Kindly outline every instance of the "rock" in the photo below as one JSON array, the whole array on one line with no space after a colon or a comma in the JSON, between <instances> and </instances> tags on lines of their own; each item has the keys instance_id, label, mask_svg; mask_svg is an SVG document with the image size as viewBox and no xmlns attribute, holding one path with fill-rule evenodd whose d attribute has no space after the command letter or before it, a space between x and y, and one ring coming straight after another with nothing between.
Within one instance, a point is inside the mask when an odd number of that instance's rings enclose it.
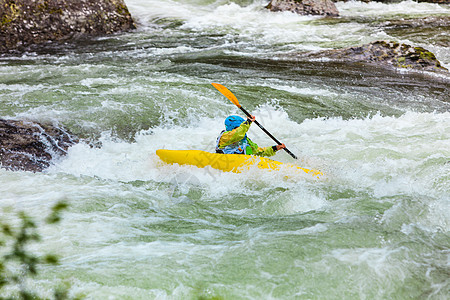
<instances>
[{"instance_id":1,"label":"rock","mask_svg":"<svg viewBox=\"0 0 450 300\"><path fill-rule=\"evenodd\" d=\"M369 44L363 45L359 47L354 47L343 49L326 51L313 55L316 56L327 57L333 59L338 59L352 61L358 61L402 68L414 69L423 71L448 70L442 66L433 53L421 47L415 47L408 45L390 41L376 41Z\"/></svg>"},{"instance_id":2,"label":"rock","mask_svg":"<svg viewBox=\"0 0 450 300\"><path fill-rule=\"evenodd\" d=\"M73 144L78 143L78 139L66 131L52 126L26 121L19 121L0 119L0 164L2 168L16 171L18 170L38 172L43 170L49 166L52 160L66 154L69 147Z\"/></svg>"},{"instance_id":3,"label":"rock","mask_svg":"<svg viewBox=\"0 0 450 300\"><path fill-rule=\"evenodd\" d=\"M450 0L417 0L417 2L425 2L430 3L445 4L450 4Z\"/></svg>"},{"instance_id":4,"label":"rock","mask_svg":"<svg viewBox=\"0 0 450 300\"><path fill-rule=\"evenodd\" d=\"M359 0L359 1L367 3L372 2L379 2L388 4L395 3L399 3L405 0ZM415 0L420 3L421 2L433 3L442 4L450 4L450 0ZM335 2L347 2L352 0L332 0Z\"/></svg>"},{"instance_id":5,"label":"rock","mask_svg":"<svg viewBox=\"0 0 450 300\"><path fill-rule=\"evenodd\" d=\"M0 52L8 52L9 50L24 51L28 46L32 45L45 43L49 41L65 41L76 38L103 35L135 28L132 18L123 0L98 0L94 1L88 0L0 0Z\"/></svg>"},{"instance_id":6,"label":"rock","mask_svg":"<svg viewBox=\"0 0 450 300\"><path fill-rule=\"evenodd\" d=\"M339 13L334 3L330 0L271 0L271 2L265 7L274 12L281 11L289 11L297 13L303 15L311 15L334 16L339 16Z\"/></svg>"}]
</instances>

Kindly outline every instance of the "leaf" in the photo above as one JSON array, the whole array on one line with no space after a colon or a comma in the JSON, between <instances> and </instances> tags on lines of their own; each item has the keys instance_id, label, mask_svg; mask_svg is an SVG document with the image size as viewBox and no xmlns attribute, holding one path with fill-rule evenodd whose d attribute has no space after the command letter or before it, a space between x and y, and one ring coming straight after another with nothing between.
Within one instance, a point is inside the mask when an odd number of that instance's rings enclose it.
<instances>
[{"instance_id":1,"label":"leaf","mask_svg":"<svg viewBox=\"0 0 450 300\"><path fill-rule=\"evenodd\" d=\"M59 260L57 256L52 254L47 254L43 259L44 263L56 265L59 263Z\"/></svg>"}]
</instances>

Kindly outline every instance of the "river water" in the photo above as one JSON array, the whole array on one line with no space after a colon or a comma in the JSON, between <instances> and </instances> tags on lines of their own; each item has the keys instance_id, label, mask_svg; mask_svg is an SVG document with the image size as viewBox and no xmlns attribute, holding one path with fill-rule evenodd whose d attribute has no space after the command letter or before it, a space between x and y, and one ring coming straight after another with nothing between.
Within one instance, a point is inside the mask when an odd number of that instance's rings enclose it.
<instances>
[{"instance_id":1,"label":"river water","mask_svg":"<svg viewBox=\"0 0 450 300\"><path fill-rule=\"evenodd\" d=\"M342 16L336 19L267 12L264 1L158 0L127 0L127 4L138 25L137 31L59 46L52 45L18 56L0 56L0 117L52 123L63 126L82 138L83 142L70 148L67 156L56 161L45 173L0 171L0 211L3 220L14 222L17 212L23 210L40 222L43 240L29 248L36 253L57 253L60 257L59 267L41 266L39 275L28 287L49 298L55 285L70 285L70 295L95 299L449 299L450 279L450 118L449 75L386 69L368 65L304 58L304 53L359 45L377 40L392 40L423 47L434 52L443 65L450 69L450 47L448 26L414 26L422 18L449 18L450 6L407 1L396 4L346 2L336 4ZM240 174L162 164L154 154L157 149L196 149L212 151L226 115L240 113L237 108L210 85L211 81L225 84L261 123L299 157L298 165L321 170L326 175L320 180L258 170ZM61 199L70 203L61 223L50 226L41 222L51 206ZM255 126L248 135L263 147L274 143ZM295 162L287 153L280 152L273 158L283 162ZM409 26L393 22L408 21Z\"/></svg>"}]
</instances>

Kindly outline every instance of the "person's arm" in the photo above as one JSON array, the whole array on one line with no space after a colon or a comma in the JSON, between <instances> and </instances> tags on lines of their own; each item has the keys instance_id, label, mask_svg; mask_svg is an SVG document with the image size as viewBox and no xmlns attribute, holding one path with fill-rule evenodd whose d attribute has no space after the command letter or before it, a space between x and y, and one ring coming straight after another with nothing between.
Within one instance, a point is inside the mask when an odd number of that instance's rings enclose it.
<instances>
[{"instance_id":1,"label":"person's arm","mask_svg":"<svg viewBox=\"0 0 450 300\"><path fill-rule=\"evenodd\" d=\"M245 136L250 127L251 124L255 119L254 115L252 119L249 118L245 121L238 127L230 131L226 132L223 133L219 142L219 148L223 148L238 141L242 140Z\"/></svg>"},{"instance_id":2,"label":"person's arm","mask_svg":"<svg viewBox=\"0 0 450 300\"><path fill-rule=\"evenodd\" d=\"M282 149L286 147L285 146L284 144L280 145L277 145L269 147L260 147L255 143L249 139L248 140L249 144L252 149L252 154L259 156L263 156L268 157L275 155L277 151Z\"/></svg>"}]
</instances>

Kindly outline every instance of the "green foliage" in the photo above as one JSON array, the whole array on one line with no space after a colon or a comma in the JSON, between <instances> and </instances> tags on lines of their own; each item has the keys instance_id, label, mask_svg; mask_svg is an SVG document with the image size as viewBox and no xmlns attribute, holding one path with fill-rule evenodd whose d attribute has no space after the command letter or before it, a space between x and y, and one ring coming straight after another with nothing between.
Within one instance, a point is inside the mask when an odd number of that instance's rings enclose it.
<instances>
[{"instance_id":1,"label":"green foliage","mask_svg":"<svg viewBox=\"0 0 450 300\"><path fill-rule=\"evenodd\" d=\"M58 257L52 254L48 254L40 257L28 251L27 248L29 244L40 241L41 237L38 232L36 223L25 212L21 212L17 215L21 224L17 228L5 223L0 223L0 253L5 253L0 258L0 300L13 299L41 299L33 292L28 290L26 283L26 279L38 275L38 264L45 264L58 265ZM62 211L68 207L66 202L62 201L57 203L53 207L50 214L46 219L46 224L54 224L60 222ZM7 286L17 286L19 291L17 296L12 298L6 298L2 295L2 291ZM68 299L67 288L62 289L57 289L54 293L54 299Z\"/></svg>"},{"instance_id":2,"label":"green foliage","mask_svg":"<svg viewBox=\"0 0 450 300\"><path fill-rule=\"evenodd\" d=\"M61 201L57 203L56 203L52 210L51 214L47 217L46 222L49 224L54 224L60 222L61 218L61 212L66 209L67 209L68 205L67 202Z\"/></svg>"}]
</instances>

